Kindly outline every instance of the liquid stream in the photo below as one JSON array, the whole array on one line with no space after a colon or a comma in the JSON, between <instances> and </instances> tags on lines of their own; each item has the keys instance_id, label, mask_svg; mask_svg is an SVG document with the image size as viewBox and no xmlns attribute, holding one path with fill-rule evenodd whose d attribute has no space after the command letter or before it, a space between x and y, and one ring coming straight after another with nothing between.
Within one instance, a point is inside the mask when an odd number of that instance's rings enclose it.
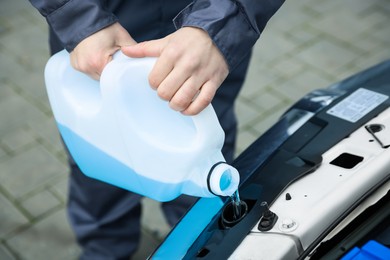
<instances>
[{"instance_id":1,"label":"liquid stream","mask_svg":"<svg viewBox=\"0 0 390 260\"><path fill-rule=\"evenodd\" d=\"M235 220L239 219L242 215L241 205L242 203L240 199L240 198L238 190L231 196L232 201L233 215L234 220Z\"/></svg>"}]
</instances>

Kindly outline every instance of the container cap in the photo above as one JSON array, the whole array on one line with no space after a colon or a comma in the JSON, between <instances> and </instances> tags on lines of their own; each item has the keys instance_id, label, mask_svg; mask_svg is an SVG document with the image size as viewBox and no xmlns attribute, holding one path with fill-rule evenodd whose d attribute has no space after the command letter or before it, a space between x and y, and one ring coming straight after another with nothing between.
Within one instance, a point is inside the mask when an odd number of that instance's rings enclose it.
<instances>
[{"instance_id":1,"label":"container cap","mask_svg":"<svg viewBox=\"0 0 390 260\"><path fill-rule=\"evenodd\" d=\"M208 185L210 192L218 196L231 196L238 188L240 178L237 170L233 167L223 162L221 162L214 165L209 174L208 181Z\"/></svg>"}]
</instances>

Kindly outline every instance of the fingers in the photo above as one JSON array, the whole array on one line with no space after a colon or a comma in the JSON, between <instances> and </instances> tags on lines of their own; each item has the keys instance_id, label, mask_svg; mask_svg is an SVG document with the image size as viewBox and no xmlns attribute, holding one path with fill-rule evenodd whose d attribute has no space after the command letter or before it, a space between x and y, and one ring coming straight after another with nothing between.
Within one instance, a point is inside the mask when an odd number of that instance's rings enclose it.
<instances>
[{"instance_id":1,"label":"fingers","mask_svg":"<svg viewBox=\"0 0 390 260\"><path fill-rule=\"evenodd\" d=\"M162 98L168 101L169 101L169 105L173 110L178 111L182 111L186 109L196 97L198 94L201 86L201 82L196 78L192 77L188 79L182 84L181 83L179 88L177 85L177 91L173 93L170 97L166 98L162 97L163 96L159 93L163 93L163 88L170 89L169 85L165 85L165 81L160 85L157 91L158 91L158 95Z\"/></svg>"},{"instance_id":2,"label":"fingers","mask_svg":"<svg viewBox=\"0 0 390 260\"><path fill-rule=\"evenodd\" d=\"M181 112L186 115L195 115L200 112L210 104L220 84L214 82L211 80L206 80L201 77L194 76L187 79L183 84L179 84L180 86L176 87L177 91L173 93L172 90L165 80L158 88L157 91L159 97L169 102L169 105L173 110Z\"/></svg>"},{"instance_id":3,"label":"fingers","mask_svg":"<svg viewBox=\"0 0 390 260\"><path fill-rule=\"evenodd\" d=\"M195 115L204 109L211 102L220 83L217 83L211 79L204 78L202 71L199 76L196 72L187 79L185 66L176 66L158 86L156 90L159 97L169 102L169 105L173 110L182 112L188 115Z\"/></svg>"},{"instance_id":4,"label":"fingers","mask_svg":"<svg viewBox=\"0 0 390 260\"><path fill-rule=\"evenodd\" d=\"M214 97L217 89L218 89L219 85L211 81L207 81L201 88L200 90L194 98L184 110L180 110L182 114L187 115L195 115L199 113L203 110L210 104ZM172 103L174 100L173 99L170 103L171 108L172 107Z\"/></svg>"},{"instance_id":5,"label":"fingers","mask_svg":"<svg viewBox=\"0 0 390 260\"><path fill-rule=\"evenodd\" d=\"M156 63L149 76L149 80L152 87L156 89L159 97L169 102L171 108L177 111L182 111L186 109L198 94L202 86L208 80L205 72L202 70L196 70L194 65L186 60L183 61L187 63L182 65L180 61L175 64L171 62L177 59L164 57L162 56Z\"/></svg>"},{"instance_id":6,"label":"fingers","mask_svg":"<svg viewBox=\"0 0 390 260\"><path fill-rule=\"evenodd\" d=\"M84 73L97 80L99 79L104 68L112 59L113 54L119 50L121 45L134 45L136 43L124 28L119 23L115 23L91 35L80 42L70 54L71 64L75 69Z\"/></svg>"},{"instance_id":7,"label":"fingers","mask_svg":"<svg viewBox=\"0 0 390 260\"><path fill-rule=\"evenodd\" d=\"M167 37L161 39L142 42L135 45L129 46L123 46L120 50L126 55L133 58L152 57L160 57L167 43ZM153 68L149 76L149 83L153 89L156 89L169 74L174 69L174 64L173 59L169 59L159 58ZM183 79L179 82L184 82L185 79ZM176 88L171 91L176 92ZM163 94L163 99L164 98L166 94ZM174 76L170 78L176 78Z\"/></svg>"},{"instance_id":8,"label":"fingers","mask_svg":"<svg viewBox=\"0 0 390 260\"><path fill-rule=\"evenodd\" d=\"M102 72L104 68L112 59L112 54L102 55L91 55L88 57L80 57L75 53L72 52L70 56L71 62L72 67L79 71L84 73L96 80L99 80Z\"/></svg>"},{"instance_id":9,"label":"fingers","mask_svg":"<svg viewBox=\"0 0 390 260\"><path fill-rule=\"evenodd\" d=\"M224 58L207 33L200 28L184 27L162 39L149 41L138 44L134 46L126 46L122 47L122 51L125 55L136 58L143 57L158 57L157 61L149 75L149 82L152 88L157 90L158 95L163 99L169 102L171 108L184 114L191 115L197 114L207 106L211 101L219 87L227 76L229 72L227 64Z\"/></svg>"},{"instance_id":10,"label":"fingers","mask_svg":"<svg viewBox=\"0 0 390 260\"><path fill-rule=\"evenodd\" d=\"M176 68L171 71L166 71L167 73L162 74L161 71L154 77L154 75L152 75L156 70L153 69L149 77L150 84L153 88L157 90L158 96L164 100L170 101L173 97L183 86L187 80L187 75L183 73L180 68ZM166 74L166 76L163 75Z\"/></svg>"},{"instance_id":11,"label":"fingers","mask_svg":"<svg viewBox=\"0 0 390 260\"><path fill-rule=\"evenodd\" d=\"M175 67L174 60L170 59L159 58L156 62L151 71L148 78L150 86L154 89L157 89L161 85L163 81L166 81L163 86L168 86L173 90L170 92L176 92L179 86L177 85L184 83L187 77L180 68L176 67L176 70ZM168 100L169 96L166 97L160 96L164 99ZM165 91L165 87L159 91Z\"/></svg>"},{"instance_id":12,"label":"fingers","mask_svg":"<svg viewBox=\"0 0 390 260\"><path fill-rule=\"evenodd\" d=\"M121 49L124 54L130 57L136 58L147 57L159 57L165 45L164 41L164 37L163 39L147 41L139 43L135 45L122 46Z\"/></svg>"}]
</instances>

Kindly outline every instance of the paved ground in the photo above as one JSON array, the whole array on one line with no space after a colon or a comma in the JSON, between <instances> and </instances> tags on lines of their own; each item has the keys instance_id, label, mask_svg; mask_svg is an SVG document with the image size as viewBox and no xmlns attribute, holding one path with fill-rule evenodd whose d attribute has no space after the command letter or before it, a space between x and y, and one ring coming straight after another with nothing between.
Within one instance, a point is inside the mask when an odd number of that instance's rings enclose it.
<instances>
[{"instance_id":1,"label":"paved ground","mask_svg":"<svg viewBox=\"0 0 390 260\"><path fill-rule=\"evenodd\" d=\"M52 117L43 82L43 68L48 58L46 25L44 20L27 1L1 0L0 7L0 259L76 259L79 251L67 222L65 210L68 172L64 153ZM237 103L240 130L237 153L241 152L270 126L286 108L310 90L327 86L374 64L390 58L390 1L386 0L297 0L287 2L272 20L256 46L248 78ZM158 244L158 240L168 229L163 221L156 202L146 200L142 244L140 251L135 259L143 259Z\"/></svg>"}]
</instances>

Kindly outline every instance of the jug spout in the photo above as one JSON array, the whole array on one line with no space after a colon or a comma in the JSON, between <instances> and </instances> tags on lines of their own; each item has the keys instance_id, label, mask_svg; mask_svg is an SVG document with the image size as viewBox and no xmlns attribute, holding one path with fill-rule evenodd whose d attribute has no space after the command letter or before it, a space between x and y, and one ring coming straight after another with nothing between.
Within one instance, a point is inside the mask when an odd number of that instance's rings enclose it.
<instances>
[{"instance_id":1,"label":"jug spout","mask_svg":"<svg viewBox=\"0 0 390 260\"><path fill-rule=\"evenodd\" d=\"M208 176L208 187L210 192L218 196L231 196L238 188L240 178L238 172L235 168L228 164L224 162L219 162L214 165L211 169Z\"/></svg>"}]
</instances>

